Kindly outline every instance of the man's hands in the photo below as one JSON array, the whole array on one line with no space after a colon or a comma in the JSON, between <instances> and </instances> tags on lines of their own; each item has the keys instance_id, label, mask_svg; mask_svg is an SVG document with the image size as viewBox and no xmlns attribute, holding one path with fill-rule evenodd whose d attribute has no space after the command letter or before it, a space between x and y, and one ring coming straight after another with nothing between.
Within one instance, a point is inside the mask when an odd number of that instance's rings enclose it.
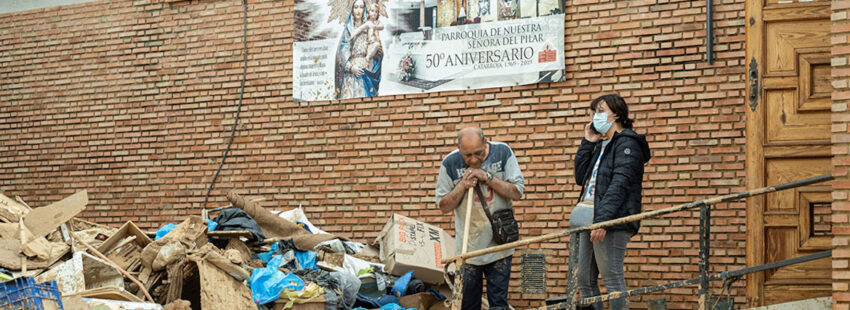
<instances>
[{"instance_id":1,"label":"man's hands","mask_svg":"<svg viewBox=\"0 0 850 310\"><path fill-rule=\"evenodd\" d=\"M486 183L489 177L487 173L481 169L469 168L464 171L462 179L457 186L462 186L464 190L466 190L474 186L479 182Z\"/></svg>"}]
</instances>

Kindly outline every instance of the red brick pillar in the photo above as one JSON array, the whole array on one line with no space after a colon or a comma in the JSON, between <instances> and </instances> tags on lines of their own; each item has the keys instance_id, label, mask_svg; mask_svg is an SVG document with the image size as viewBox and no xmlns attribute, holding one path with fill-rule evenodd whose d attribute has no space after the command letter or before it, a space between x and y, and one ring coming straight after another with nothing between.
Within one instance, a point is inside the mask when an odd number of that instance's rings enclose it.
<instances>
[{"instance_id":1,"label":"red brick pillar","mask_svg":"<svg viewBox=\"0 0 850 310\"><path fill-rule=\"evenodd\" d=\"M831 55L832 75L834 90L832 94L832 133L834 174L837 178L833 183L832 225L833 241L834 248L832 261L833 271L833 298L835 302L833 309L850 309L850 201L847 196L850 191L850 177L847 172L850 164L850 108L850 58L850 1L844 0L832 0L832 42Z\"/></svg>"}]
</instances>

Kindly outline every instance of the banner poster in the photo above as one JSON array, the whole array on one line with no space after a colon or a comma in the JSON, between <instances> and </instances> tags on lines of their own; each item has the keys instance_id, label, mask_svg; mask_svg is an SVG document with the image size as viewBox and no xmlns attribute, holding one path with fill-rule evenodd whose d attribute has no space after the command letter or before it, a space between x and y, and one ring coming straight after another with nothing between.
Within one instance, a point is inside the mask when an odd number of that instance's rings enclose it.
<instances>
[{"instance_id":1,"label":"banner poster","mask_svg":"<svg viewBox=\"0 0 850 310\"><path fill-rule=\"evenodd\" d=\"M313 101L511 86L564 80L564 17L562 0L295 0L293 63L293 99L300 101Z\"/></svg>"}]
</instances>

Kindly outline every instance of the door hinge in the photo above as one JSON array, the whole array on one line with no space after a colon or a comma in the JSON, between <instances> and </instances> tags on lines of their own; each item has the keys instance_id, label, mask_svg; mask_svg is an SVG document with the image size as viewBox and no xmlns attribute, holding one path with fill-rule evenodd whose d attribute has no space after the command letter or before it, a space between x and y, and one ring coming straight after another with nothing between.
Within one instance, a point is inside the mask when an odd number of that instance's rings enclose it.
<instances>
[{"instance_id":1,"label":"door hinge","mask_svg":"<svg viewBox=\"0 0 850 310\"><path fill-rule=\"evenodd\" d=\"M753 57L751 60L749 67L749 77L750 81L749 90L749 105L752 111L756 111L755 110L758 104L759 90L758 70L758 66L755 58Z\"/></svg>"}]
</instances>

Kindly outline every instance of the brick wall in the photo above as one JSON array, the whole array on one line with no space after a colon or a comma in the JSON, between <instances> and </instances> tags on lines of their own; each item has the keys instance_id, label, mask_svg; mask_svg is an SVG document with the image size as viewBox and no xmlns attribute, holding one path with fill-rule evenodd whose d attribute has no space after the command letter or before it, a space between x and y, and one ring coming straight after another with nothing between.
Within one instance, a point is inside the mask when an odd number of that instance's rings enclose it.
<instances>
[{"instance_id":1,"label":"brick wall","mask_svg":"<svg viewBox=\"0 0 850 310\"><path fill-rule=\"evenodd\" d=\"M832 97L832 121L833 163L836 179L833 183L832 223L833 243L834 248L832 261L833 271L833 300L837 303L832 308L838 310L845 310L850 309L850 266L847 262L850 257L850 203L847 198L850 191L850 177L848 173L850 162L850 133L848 126L850 122L850 111L847 106L850 102L850 42L850 2L835 0L832 3L832 19L833 23L832 32L832 73L834 91Z\"/></svg>"},{"instance_id":2,"label":"brick wall","mask_svg":"<svg viewBox=\"0 0 850 310\"><path fill-rule=\"evenodd\" d=\"M515 87L327 102L291 102L293 0L283 1L249 1L249 65L242 116L231 154L212 194L210 206L224 206L227 189L268 199L262 203L271 209L302 205L313 222L325 230L371 242L391 213L403 213L451 229L451 217L440 214L433 202L433 188L441 158L453 149L456 129L477 123L491 139L509 143L517 154L528 185L524 199L515 205L525 238L564 229L578 190L572 179L572 157L581 136L589 100L602 93L619 92L630 102L638 133L646 134L654 150L645 181L645 209L657 209L688 201L745 189L744 0L715 1L715 65L708 65L704 59L705 1L622 1L576 0L566 1L566 82ZM130 219L149 229L199 211L207 187L218 164L234 118L241 76L241 1L169 1L139 0L135 1L103 1L0 15L0 184L0 192L21 196L31 204L40 206L82 189L89 189L90 203L83 216L113 226ZM636 287L695 277L697 270L697 212L685 212L644 222L640 233L631 240L627 256L627 285ZM745 204L733 203L715 207L712 271L735 269L745 266ZM516 258L511 300L516 308L526 308L566 291L567 238L524 249L548 254L548 295L520 294L520 261ZM688 287L631 299L633 308L644 308L648 300L665 298L670 309L694 309L697 288ZM730 292L739 306L745 301L743 281Z\"/></svg>"}]
</instances>

